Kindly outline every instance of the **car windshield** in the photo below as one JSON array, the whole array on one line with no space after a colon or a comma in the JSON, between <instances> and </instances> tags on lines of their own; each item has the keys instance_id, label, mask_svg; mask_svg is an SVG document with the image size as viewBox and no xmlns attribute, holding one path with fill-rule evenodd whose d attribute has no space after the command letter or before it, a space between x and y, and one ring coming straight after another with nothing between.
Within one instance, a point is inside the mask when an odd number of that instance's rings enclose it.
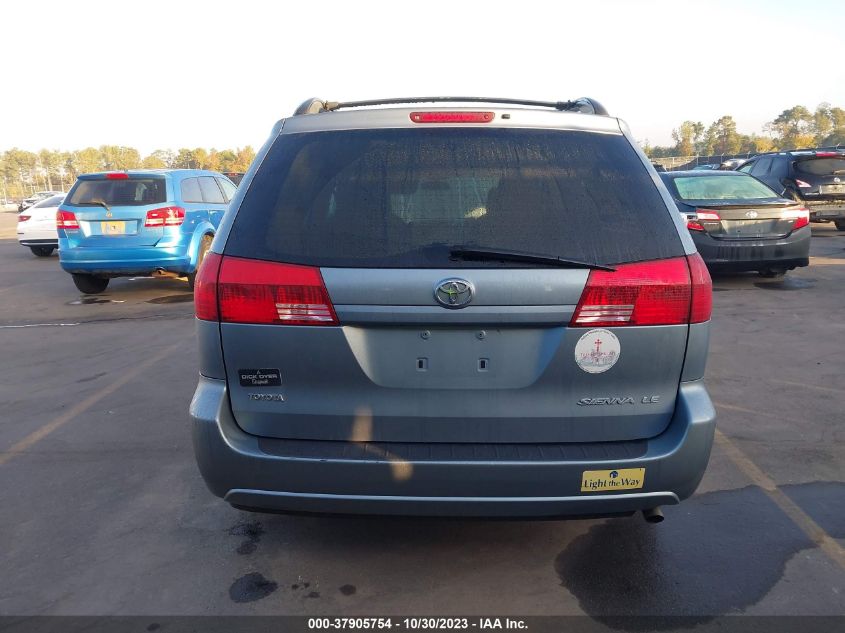
<instances>
[{"instance_id":1,"label":"car windshield","mask_svg":"<svg viewBox=\"0 0 845 633\"><path fill-rule=\"evenodd\" d=\"M109 179L104 177L96 179L82 179L77 182L68 199L69 205L90 206L98 206L104 203L109 206L136 206L162 203L166 201L166 181L162 178L141 178Z\"/></svg>"},{"instance_id":2,"label":"car windshield","mask_svg":"<svg viewBox=\"0 0 845 633\"><path fill-rule=\"evenodd\" d=\"M290 134L279 136L247 191L226 246L226 254L309 265L375 267L517 267L529 264L492 258L470 262L449 255L454 248L512 251L605 265L669 257L684 253L673 223L643 163L623 136L553 130L439 128L435 129L382 129Z\"/></svg>"},{"instance_id":3,"label":"car windshield","mask_svg":"<svg viewBox=\"0 0 845 633\"><path fill-rule=\"evenodd\" d=\"M738 174L734 175L675 177L674 183L680 198L684 200L731 200L754 199L770 199L778 197L777 193L761 182L751 176Z\"/></svg>"},{"instance_id":4,"label":"car windshield","mask_svg":"<svg viewBox=\"0 0 845 633\"><path fill-rule=\"evenodd\" d=\"M64 199L65 195L56 195L48 198L34 205L34 208L52 207L56 207L60 205Z\"/></svg>"}]
</instances>

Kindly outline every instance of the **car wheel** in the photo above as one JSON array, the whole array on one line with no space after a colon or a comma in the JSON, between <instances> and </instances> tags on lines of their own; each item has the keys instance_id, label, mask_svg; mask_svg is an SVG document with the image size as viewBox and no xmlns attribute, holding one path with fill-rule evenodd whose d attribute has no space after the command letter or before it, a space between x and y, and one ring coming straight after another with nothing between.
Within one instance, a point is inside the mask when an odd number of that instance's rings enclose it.
<instances>
[{"instance_id":1,"label":"car wheel","mask_svg":"<svg viewBox=\"0 0 845 633\"><path fill-rule=\"evenodd\" d=\"M102 278L87 274L72 274L74 283L79 290L85 294L97 294L103 292L109 284L109 278Z\"/></svg>"},{"instance_id":2,"label":"car wheel","mask_svg":"<svg viewBox=\"0 0 845 633\"><path fill-rule=\"evenodd\" d=\"M786 274L786 270L782 268L768 268L758 271L759 275L765 278L776 278L784 276Z\"/></svg>"},{"instance_id":3,"label":"car wheel","mask_svg":"<svg viewBox=\"0 0 845 633\"><path fill-rule=\"evenodd\" d=\"M834 222L837 229L841 231L845 231L845 219L835 219Z\"/></svg>"},{"instance_id":4,"label":"car wheel","mask_svg":"<svg viewBox=\"0 0 845 633\"><path fill-rule=\"evenodd\" d=\"M193 291L194 289L197 273L206 255L210 249L213 237L209 235L204 235L201 242L195 271L191 273L187 276L189 289Z\"/></svg>"},{"instance_id":5,"label":"car wheel","mask_svg":"<svg viewBox=\"0 0 845 633\"><path fill-rule=\"evenodd\" d=\"M39 257L47 257L51 256L53 252L55 247L47 246L31 246L30 249L33 254Z\"/></svg>"}]
</instances>

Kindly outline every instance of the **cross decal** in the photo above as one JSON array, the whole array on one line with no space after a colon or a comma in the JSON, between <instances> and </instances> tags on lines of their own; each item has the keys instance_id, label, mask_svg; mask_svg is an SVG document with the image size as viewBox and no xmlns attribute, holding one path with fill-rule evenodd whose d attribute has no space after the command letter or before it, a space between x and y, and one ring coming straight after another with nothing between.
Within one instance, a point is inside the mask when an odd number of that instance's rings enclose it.
<instances>
[{"instance_id":1,"label":"cross decal","mask_svg":"<svg viewBox=\"0 0 845 633\"><path fill-rule=\"evenodd\" d=\"M600 346L603 344L601 340L599 339L598 338L595 342L596 346L596 352L597 354L600 353Z\"/></svg>"}]
</instances>

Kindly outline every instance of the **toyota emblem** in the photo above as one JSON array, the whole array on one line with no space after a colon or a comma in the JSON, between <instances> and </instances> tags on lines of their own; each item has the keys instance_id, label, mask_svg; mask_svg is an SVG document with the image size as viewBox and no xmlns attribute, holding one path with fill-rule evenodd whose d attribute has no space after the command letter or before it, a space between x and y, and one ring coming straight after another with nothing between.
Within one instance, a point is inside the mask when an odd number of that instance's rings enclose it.
<instances>
[{"instance_id":1,"label":"toyota emblem","mask_svg":"<svg viewBox=\"0 0 845 633\"><path fill-rule=\"evenodd\" d=\"M461 308L469 304L472 299L474 289L471 283L463 279L456 278L452 278L441 281L435 286L434 293L434 298L438 303L447 308Z\"/></svg>"}]
</instances>

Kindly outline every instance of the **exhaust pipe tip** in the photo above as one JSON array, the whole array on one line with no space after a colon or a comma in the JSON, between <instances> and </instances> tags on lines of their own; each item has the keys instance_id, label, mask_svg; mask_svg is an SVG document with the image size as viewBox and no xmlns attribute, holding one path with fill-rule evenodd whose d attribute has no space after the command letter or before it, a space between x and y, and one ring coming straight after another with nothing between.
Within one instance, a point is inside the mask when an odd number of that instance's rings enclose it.
<instances>
[{"instance_id":1,"label":"exhaust pipe tip","mask_svg":"<svg viewBox=\"0 0 845 633\"><path fill-rule=\"evenodd\" d=\"M656 507L654 508L646 509L642 511L643 518L647 523L654 524L661 523L665 518L660 507Z\"/></svg>"}]
</instances>

